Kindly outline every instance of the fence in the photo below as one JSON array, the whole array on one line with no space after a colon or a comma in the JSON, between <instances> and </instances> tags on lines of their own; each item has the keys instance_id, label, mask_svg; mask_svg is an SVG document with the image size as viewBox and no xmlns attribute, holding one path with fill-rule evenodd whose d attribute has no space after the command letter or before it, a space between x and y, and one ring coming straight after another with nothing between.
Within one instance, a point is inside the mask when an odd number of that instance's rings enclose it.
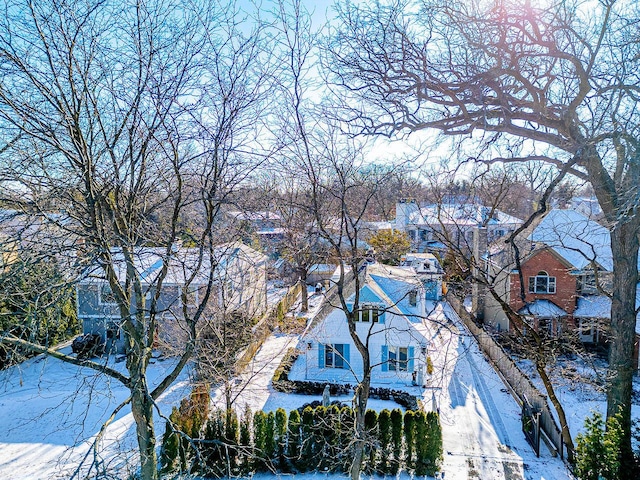
<instances>
[{"instance_id":1,"label":"fence","mask_svg":"<svg viewBox=\"0 0 640 480\"><path fill-rule=\"evenodd\" d=\"M456 311L468 329L475 338L478 344L487 357L491 360L494 366L511 388L522 404L527 405L540 414L540 427L562 458L564 453L564 445L560 429L557 424L547 401L547 396L541 393L533 384L529 378L520 370L511 357L492 337L473 321L472 317L464 308L459 300L454 295L447 295L447 299Z\"/></svg>"},{"instance_id":2,"label":"fence","mask_svg":"<svg viewBox=\"0 0 640 480\"><path fill-rule=\"evenodd\" d=\"M284 314L288 311L295 302L300 294L303 285L298 282L288 290L284 297L274 306L269 309L256 324L252 329L252 339L248 346L238 355L236 366L236 372L241 373L250 363L258 350L271 333L277 324L284 318Z\"/></svg>"}]
</instances>

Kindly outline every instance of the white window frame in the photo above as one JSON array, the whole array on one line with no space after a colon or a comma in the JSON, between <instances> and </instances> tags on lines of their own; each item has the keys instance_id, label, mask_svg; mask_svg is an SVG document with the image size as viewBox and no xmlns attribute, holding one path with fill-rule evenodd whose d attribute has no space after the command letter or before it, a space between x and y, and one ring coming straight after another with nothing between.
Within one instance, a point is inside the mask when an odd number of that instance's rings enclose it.
<instances>
[{"instance_id":1,"label":"white window frame","mask_svg":"<svg viewBox=\"0 0 640 480\"><path fill-rule=\"evenodd\" d=\"M407 347L388 346L387 355L388 353L388 371L394 371L407 372L409 363L409 348ZM404 360L402 357L404 354Z\"/></svg>"},{"instance_id":2,"label":"white window frame","mask_svg":"<svg viewBox=\"0 0 640 480\"><path fill-rule=\"evenodd\" d=\"M556 294L556 277L551 276L545 271L541 271L535 276L529 277L528 293L545 294ZM544 287L541 285L544 283Z\"/></svg>"},{"instance_id":3,"label":"white window frame","mask_svg":"<svg viewBox=\"0 0 640 480\"><path fill-rule=\"evenodd\" d=\"M366 304L361 304L357 312L355 319L356 322L361 323L380 323L380 318L384 312L384 307L377 304L372 304L364 303Z\"/></svg>"},{"instance_id":4,"label":"white window frame","mask_svg":"<svg viewBox=\"0 0 640 480\"><path fill-rule=\"evenodd\" d=\"M344 348L345 344L325 344L324 359L324 364L325 368L344 369L346 368L346 363L344 357Z\"/></svg>"}]
</instances>

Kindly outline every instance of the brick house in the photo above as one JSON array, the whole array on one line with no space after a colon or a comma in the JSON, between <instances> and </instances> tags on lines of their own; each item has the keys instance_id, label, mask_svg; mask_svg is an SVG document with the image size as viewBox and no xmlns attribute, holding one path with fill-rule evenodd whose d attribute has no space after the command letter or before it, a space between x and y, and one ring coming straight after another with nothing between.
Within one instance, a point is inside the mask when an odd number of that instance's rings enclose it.
<instances>
[{"instance_id":1,"label":"brick house","mask_svg":"<svg viewBox=\"0 0 640 480\"><path fill-rule=\"evenodd\" d=\"M513 255L503 244L498 248L494 245L485 257L486 267L496 292L511 308L527 318L532 327L556 336L564 332L575 332L583 343L606 345L607 330L610 319L611 299L602 292L610 290L613 267L609 233L607 229L577 211L554 209L524 232L517 242L521 258L519 271L516 267ZM491 295L486 295L484 311L484 321L498 330L508 330L512 328L507 317ZM640 320L636 326L636 352L640 333Z\"/></svg>"}]
</instances>

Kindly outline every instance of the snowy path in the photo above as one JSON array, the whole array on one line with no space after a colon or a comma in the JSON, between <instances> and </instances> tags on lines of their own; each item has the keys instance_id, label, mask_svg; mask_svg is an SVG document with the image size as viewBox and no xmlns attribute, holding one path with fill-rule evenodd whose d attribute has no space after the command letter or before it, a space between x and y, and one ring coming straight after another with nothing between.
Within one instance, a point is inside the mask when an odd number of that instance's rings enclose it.
<instances>
[{"instance_id":1,"label":"snowy path","mask_svg":"<svg viewBox=\"0 0 640 480\"><path fill-rule=\"evenodd\" d=\"M298 339L298 335L272 335L266 340L245 372L231 384L231 397L234 408L241 414L248 407L254 412L263 408L272 392L270 383L274 373L287 350L290 346L294 346ZM222 387L212 391L212 403L218 407L225 409L225 397Z\"/></svg>"},{"instance_id":2,"label":"snowy path","mask_svg":"<svg viewBox=\"0 0 640 480\"><path fill-rule=\"evenodd\" d=\"M545 447L541 447L541 457L537 458L521 432L520 407L507 392L503 382L479 350L474 340L455 316L448 314L453 321L447 329L440 329L440 347L434 354L434 364L440 368L431 383L440 408L445 456L443 470L447 478L489 480L568 480L572 478L561 460L553 457ZM431 391L426 391L425 400L430 399Z\"/></svg>"}]
</instances>

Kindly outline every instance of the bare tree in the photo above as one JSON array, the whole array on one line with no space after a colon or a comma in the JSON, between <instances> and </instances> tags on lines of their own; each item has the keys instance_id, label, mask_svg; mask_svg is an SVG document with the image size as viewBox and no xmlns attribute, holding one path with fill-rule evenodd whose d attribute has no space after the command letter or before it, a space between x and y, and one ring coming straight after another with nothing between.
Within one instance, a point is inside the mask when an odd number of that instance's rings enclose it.
<instances>
[{"instance_id":1,"label":"bare tree","mask_svg":"<svg viewBox=\"0 0 640 480\"><path fill-rule=\"evenodd\" d=\"M340 12L340 25L330 46L334 79L354 100L345 107L358 131L375 134L434 129L460 140L457 146L472 159L489 163L541 160L592 184L611 234L614 265L607 402L607 416L622 412L625 433L623 444L625 462L631 459L630 417L632 385L638 250L637 186L640 178L638 163L638 60L637 24L640 17L638 6L621 1L598 2L583 8L571 1L556 1L537 7L528 2L500 2L493 4L426 0L413 4L410 10L398 2L369 8L349 6ZM355 101L363 110L352 110Z\"/></svg>"},{"instance_id":2,"label":"bare tree","mask_svg":"<svg viewBox=\"0 0 640 480\"><path fill-rule=\"evenodd\" d=\"M193 354L199 332L198 323L213 293L217 266L215 221L220 207L232 189L252 171L254 155L242 149L255 134L267 84L257 73L264 54L261 31L239 27L240 18L227 5L190 3L182 6L170 2L85 2L4 2L5 15L0 22L0 116L7 145L3 150L2 180L23 209L43 213L59 230L69 234L65 252L67 259L78 259L77 271L68 270L71 278L89 264L96 267L112 293L126 341L126 374L106 363L83 360L21 339L5 331L1 341L91 368L119 380L131 393L116 412L129 403L135 420L141 467L140 478L157 478L154 417L155 399L173 383ZM182 271L177 318L186 337L173 370L154 387L147 382L147 371L163 311L159 300L171 269ZM141 246L151 246L161 261L151 278L140 256ZM192 246L184 256L174 247L181 240ZM193 309L190 298L197 285L199 303ZM83 244L80 250L68 248Z\"/></svg>"}]
</instances>

